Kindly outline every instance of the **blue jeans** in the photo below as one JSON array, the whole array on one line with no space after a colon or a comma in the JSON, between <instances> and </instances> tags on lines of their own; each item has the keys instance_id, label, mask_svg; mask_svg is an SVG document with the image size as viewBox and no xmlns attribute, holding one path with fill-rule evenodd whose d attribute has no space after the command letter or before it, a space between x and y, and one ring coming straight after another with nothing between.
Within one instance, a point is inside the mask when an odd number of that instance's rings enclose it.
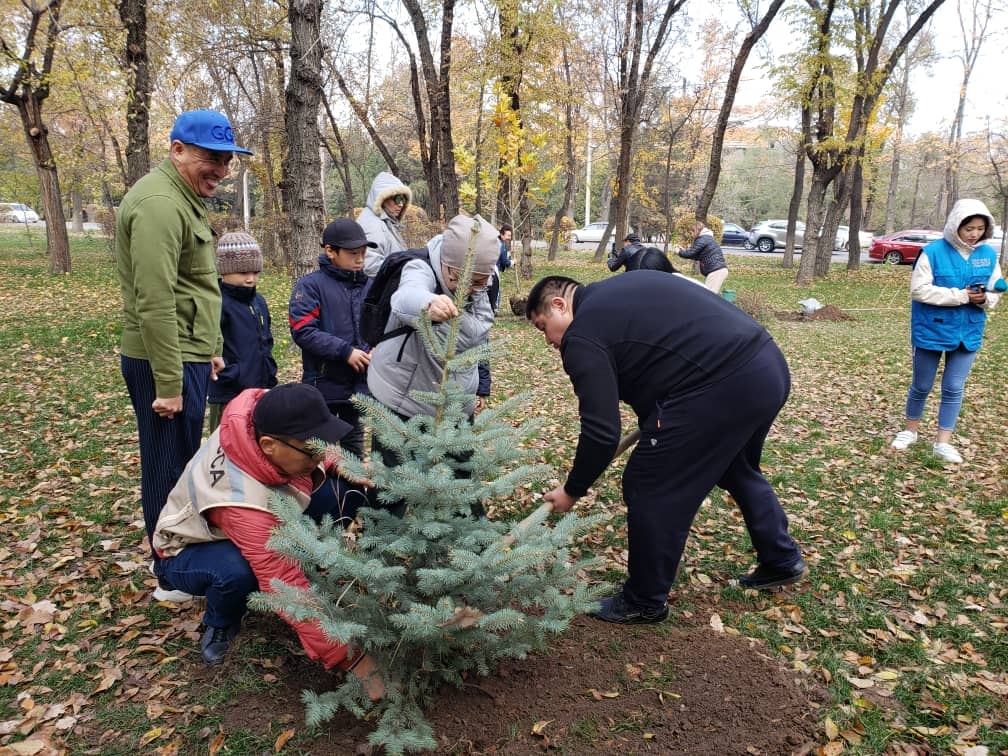
<instances>
[{"instance_id":1,"label":"blue jeans","mask_svg":"<svg viewBox=\"0 0 1008 756\"><path fill-rule=\"evenodd\" d=\"M906 404L906 418L910 420L921 420L927 398L933 387L939 363L944 353L945 363L941 384L941 396L938 414L938 429L949 431L954 430L961 407L965 383L973 365L977 352L967 350L961 346L954 350L945 352L913 347L912 363L913 368L911 385L908 392Z\"/></svg>"},{"instance_id":2,"label":"blue jeans","mask_svg":"<svg viewBox=\"0 0 1008 756\"><path fill-rule=\"evenodd\" d=\"M176 556L157 560L154 568L159 578L163 578L175 588L194 595L206 596L206 603L203 621L207 627L228 627L238 624L246 611L246 599L250 593L259 589L258 581L251 568L237 547L229 539L189 545Z\"/></svg>"}]
</instances>

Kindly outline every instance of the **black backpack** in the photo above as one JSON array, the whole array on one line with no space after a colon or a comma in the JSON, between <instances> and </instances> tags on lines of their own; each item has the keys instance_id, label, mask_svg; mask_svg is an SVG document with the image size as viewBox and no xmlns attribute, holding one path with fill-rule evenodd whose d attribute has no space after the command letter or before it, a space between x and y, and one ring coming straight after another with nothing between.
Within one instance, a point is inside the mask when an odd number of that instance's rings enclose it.
<instances>
[{"instance_id":1,"label":"black backpack","mask_svg":"<svg viewBox=\"0 0 1008 756\"><path fill-rule=\"evenodd\" d=\"M425 247L394 252L385 258L371 285L362 305L360 327L361 336L366 343L373 347L381 342L410 332L414 330L411 326L403 325L386 332L386 328L391 312L391 297L399 287L403 267L411 260L422 259L430 265L429 250ZM500 292L500 278L495 274L491 278L488 288L488 295L495 315L499 304ZM435 273L435 295L444 293Z\"/></svg>"},{"instance_id":2,"label":"black backpack","mask_svg":"<svg viewBox=\"0 0 1008 756\"><path fill-rule=\"evenodd\" d=\"M430 264L429 250L425 247L395 252L386 257L375 277L362 305L360 326L362 339L372 347L383 341L413 331L412 327L404 325L385 333L385 331L391 312L391 297L399 287L403 267L411 260L421 259ZM443 293L435 275L437 295Z\"/></svg>"}]
</instances>

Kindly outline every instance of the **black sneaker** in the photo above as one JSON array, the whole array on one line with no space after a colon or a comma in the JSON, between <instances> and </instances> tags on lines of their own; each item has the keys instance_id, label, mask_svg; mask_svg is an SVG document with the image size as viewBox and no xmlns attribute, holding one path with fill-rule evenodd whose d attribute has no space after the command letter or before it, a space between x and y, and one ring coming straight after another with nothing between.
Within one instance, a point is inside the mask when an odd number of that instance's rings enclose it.
<instances>
[{"instance_id":1,"label":"black sneaker","mask_svg":"<svg viewBox=\"0 0 1008 756\"><path fill-rule=\"evenodd\" d=\"M739 584L744 588L759 590L766 590L799 582L810 574L804 560L800 559L796 563L783 567L775 567L761 564L749 573L738 577Z\"/></svg>"},{"instance_id":2,"label":"black sneaker","mask_svg":"<svg viewBox=\"0 0 1008 756\"><path fill-rule=\"evenodd\" d=\"M207 627L201 641L201 654L207 666L215 666L223 663L227 651L233 638L238 634L239 625L235 625L227 627Z\"/></svg>"},{"instance_id":3,"label":"black sneaker","mask_svg":"<svg viewBox=\"0 0 1008 756\"><path fill-rule=\"evenodd\" d=\"M663 622L668 617L669 611L667 604L657 609L647 609L631 605L625 600L622 592L612 597L602 599L600 610L590 616L603 621L621 624L647 624Z\"/></svg>"}]
</instances>

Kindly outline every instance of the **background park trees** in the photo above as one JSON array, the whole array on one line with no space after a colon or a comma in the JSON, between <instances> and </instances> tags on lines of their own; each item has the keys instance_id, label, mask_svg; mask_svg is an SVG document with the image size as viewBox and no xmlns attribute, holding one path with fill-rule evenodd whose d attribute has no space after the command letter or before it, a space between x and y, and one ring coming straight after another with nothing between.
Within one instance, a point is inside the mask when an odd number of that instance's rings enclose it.
<instances>
[{"instance_id":1,"label":"background park trees","mask_svg":"<svg viewBox=\"0 0 1008 756\"><path fill-rule=\"evenodd\" d=\"M577 224L605 219L620 236L628 226L655 240L671 236L674 208L687 207L747 226L760 218L795 216L830 240L839 222L880 233L902 227L941 225L950 196L976 195L1001 207L986 134L969 130L971 76L1005 9L980 0L958 6L959 33L946 50L962 58L961 96L942 122L920 134L904 128L916 104L911 77L934 62L937 55L929 23L944 0L779 0L710 8L681 0L585 0L562 7L533 0L446 0L276 6L256 0L169 3L159 0L53 0L39 5L0 0L7 11L0 29L0 101L0 201L23 201L45 213L51 269L70 270L63 220L113 206L136 178L165 155L170 124L181 109L212 106L229 114L239 136L257 155L240 163L214 203L223 225L252 225L272 262L294 271L315 255L310 241L328 218L360 208L373 175L390 169L411 186L432 227L462 206L514 226L524 245L520 268L528 276L534 261L531 241L565 214ZM831 250L811 233L798 274L802 282L827 273ZM738 95L756 79L771 83L762 103ZM995 118L990 133L1003 133L1006 123Z\"/></svg>"}]
</instances>

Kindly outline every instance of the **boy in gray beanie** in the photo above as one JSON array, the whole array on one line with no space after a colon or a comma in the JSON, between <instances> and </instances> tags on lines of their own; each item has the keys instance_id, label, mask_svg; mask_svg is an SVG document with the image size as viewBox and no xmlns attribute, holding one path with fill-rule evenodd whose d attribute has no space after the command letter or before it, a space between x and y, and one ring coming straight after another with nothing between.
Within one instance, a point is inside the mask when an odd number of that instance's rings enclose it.
<instances>
[{"instance_id":1,"label":"boy in gray beanie","mask_svg":"<svg viewBox=\"0 0 1008 756\"><path fill-rule=\"evenodd\" d=\"M270 313L265 300L256 290L257 281L263 268L263 257L260 247L252 236L243 232L228 232L219 237L216 248L216 264L222 297L221 328L225 366L218 374L216 381L211 381L208 390L208 402L210 409L208 431L212 433L219 425L224 406L242 391L249 388L271 388L277 384L277 365L272 355L273 341Z\"/></svg>"}]
</instances>

